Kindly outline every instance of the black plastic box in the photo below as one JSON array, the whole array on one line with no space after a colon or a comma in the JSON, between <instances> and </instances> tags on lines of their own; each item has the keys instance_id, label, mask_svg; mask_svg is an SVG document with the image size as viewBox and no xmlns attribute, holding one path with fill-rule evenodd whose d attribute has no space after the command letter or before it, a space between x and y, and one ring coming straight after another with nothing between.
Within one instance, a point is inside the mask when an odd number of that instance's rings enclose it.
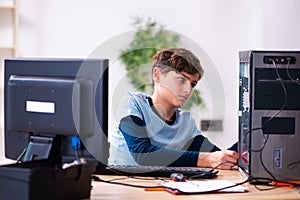
<instances>
[{"instance_id":1,"label":"black plastic box","mask_svg":"<svg viewBox=\"0 0 300 200\"><path fill-rule=\"evenodd\" d=\"M96 168L97 162L89 162L82 164L72 166L66 169L62 169L62 162L59 163L47 160L36 161L19 163L0 166L0 200L5 199L39 200L54 199L61 199L65 200L70 199L90 199L91 183L91 177Z\"/></svg>"}]
</instances>

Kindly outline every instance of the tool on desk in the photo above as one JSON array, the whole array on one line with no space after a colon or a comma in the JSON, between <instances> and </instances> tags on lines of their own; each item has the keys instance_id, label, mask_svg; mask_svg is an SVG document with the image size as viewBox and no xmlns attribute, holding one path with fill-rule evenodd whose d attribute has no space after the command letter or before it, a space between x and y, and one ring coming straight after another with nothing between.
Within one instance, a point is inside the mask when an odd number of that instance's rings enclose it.
<instances>
[{"instance_id":1,"label":"tool on desk","mask_svg":"<svg viewBox=\"0 0 300 200\"><path fill-rule=\"evenodd\" d=\"M299 190L300 185L300 181L287 181L281 182L273 181L272 180L271 185L281 187L287 187L292 188L298 193L300 193L300 188Z\"/></svg>"},{"instance_id":2,"label":"tool on desk","mask_svg":"<svg viewBox=\"0 0 300 200\"><path fill-rule=\"evenodd\" d=\"M286 181L282 182L278 181L272 181L271 184L272 186L285 187L291 187L291 188L295 187L299 187L300 185L300 181Z\"/></svg>"},{"instance_id":3,"label":"tool on desk","mask_svg":"<svg viewBox=\"0 0 300 200\"><path fill-rule=\"evenodd\" d=\"M176 182L186 182L187 181L187 177L180 173L172 173L170 177L171 179L172 180Z\"/></svg>"},{"instance_id":4,"label":"tool on desk","mask_svg":"<svg viewBox=\"0 0 300 200\"><path fill-rule=\"evenodd\" d=\"M161 187L156 187L152 188L146 188L145 191L165 191L165 188Z\"/></svg>"},{"instance_id":5,"label":"tool on desk","mask_svg":"<svg viewBox=\"0 0 300 200\"><path fill-rule=\"evenodd\" d=\"M180 173L172 173L170 176L171 180L175 182L186 182L188 181L187 177ZM151 188L147 188L144 190L149 191L164 191L167 189L163 187L153 187Z\"/></svg>"}]
</instances>

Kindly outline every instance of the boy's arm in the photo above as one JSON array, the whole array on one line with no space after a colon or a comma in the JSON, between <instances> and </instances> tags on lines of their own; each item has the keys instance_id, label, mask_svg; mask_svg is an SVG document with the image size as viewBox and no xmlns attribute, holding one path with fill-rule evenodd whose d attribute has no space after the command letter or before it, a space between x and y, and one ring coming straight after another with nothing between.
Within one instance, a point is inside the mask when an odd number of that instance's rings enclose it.
<instances>
[{"instance_id":1,"label":"boy's arm","mask_svg":"<svg viewBox=\"0 0 300 200\"><path fill-rule=\"evenodd\" d=\"M188 151L193 151L206 152L210 152L221 151L221 149L212 143L205 137L202 135L198 135L189 142L187 144L185 147ZM237 152L238 150L238 142L236 142L230 147L226 150L229 150Z\"/></svg>"},{"instance_id":2,"label":"boy's arm","mask_svg":"<svg viewBox=\"0 0 300 200\"><path fill-rule=\"evenodd\" d=\"M137 163L143 165L150 165L173 166L197 166L197 163L199 152L193 151L178 150L169 148L152 145L150 139L148 138L144 122L139 118L135 116L127 116L121 120L120 125L120 129L125 139L130 152Z\"/></svg>"},{"instance_id":3,"label":"boy's arm","mask_svg":"<svg viewBox=\"0 0 300 200\"><path fill-rule=\"evenodd\" d=\"M185 147L188 151L207 152L211 152L220 151L221 149L215 145L210 142L207 138L202 135L198 135L195 137L189 142L187 144Z\"/></svg>"},{"instance_id":4,"label":"boy's arm","mask_svg":"<svg viewBox=\"0 0 300 200\"><path fill-rule=\"evenodd\" d=\"M238 152L238 142L234 143L230 148L227 149L230 150Z\"/></svg>"}]
</instances>

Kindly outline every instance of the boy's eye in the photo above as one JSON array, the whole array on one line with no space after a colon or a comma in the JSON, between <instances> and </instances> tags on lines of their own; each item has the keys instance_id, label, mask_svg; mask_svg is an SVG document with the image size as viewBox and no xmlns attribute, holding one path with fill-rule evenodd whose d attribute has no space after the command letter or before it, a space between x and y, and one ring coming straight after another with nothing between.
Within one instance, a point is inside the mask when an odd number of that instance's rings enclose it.
<instances>
[{"instance_id":1,"label":"boy's eye","mask_svg":"<svg viewBox=\"0 0 300 200\"><path fill-rule=\"evenodd\" d=\"M182 84L185 84L186 80L184 77L178 77L178 81Z\"/></svg>"}]
</instances>

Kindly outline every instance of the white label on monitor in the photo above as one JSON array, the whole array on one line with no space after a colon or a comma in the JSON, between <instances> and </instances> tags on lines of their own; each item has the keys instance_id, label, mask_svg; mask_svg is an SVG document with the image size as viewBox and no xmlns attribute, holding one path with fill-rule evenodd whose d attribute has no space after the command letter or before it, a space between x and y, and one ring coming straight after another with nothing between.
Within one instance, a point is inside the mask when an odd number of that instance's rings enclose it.
<instances>
[{"instance_id":1,"label":"white label on monitor","mask_svg":"<svg viewBox=\"0 0 300 200\"><path fill-rule=\"evenodd\" d=\"M55 103L51 102L47 102L31 101L26 101L26 111L29 112L46 113L55 113Z\"/></svg>"}]
</instances>

